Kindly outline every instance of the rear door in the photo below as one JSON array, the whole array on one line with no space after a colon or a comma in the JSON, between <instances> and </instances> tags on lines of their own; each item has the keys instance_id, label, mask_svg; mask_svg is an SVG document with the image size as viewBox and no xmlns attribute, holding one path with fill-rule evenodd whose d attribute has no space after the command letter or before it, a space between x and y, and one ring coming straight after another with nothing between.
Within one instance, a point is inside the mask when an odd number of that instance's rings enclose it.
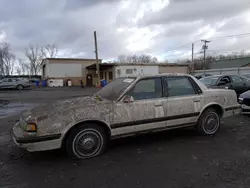
<instances>
[{"instance_id":1,"label":"rear door","mask_svg":"<svg viewBox=\"0 0 250 188\"><path fill-rule=\"evenodd\" d=\"M198 86L190 77L186 76L173 76L169 77L165 77L165 83L167 95L167 126L170 127L182 127L192 125L196 123L198 115L201 110L202 105L201 96L201 91Z\"/></svg>"},{"instance_id":2,"label":"rear door","mask_svg":"<svg viewBox=\"0 0 250 188\"><path fill-rule=\"evenodd\" d=\"M242 77L235 75L234 75L230 76L230 77L232 81L232 87L236 92L238 95L248 90L248 86L247 85L243 79L244 78L240 78Z\"/></svg>"}]
</instances>

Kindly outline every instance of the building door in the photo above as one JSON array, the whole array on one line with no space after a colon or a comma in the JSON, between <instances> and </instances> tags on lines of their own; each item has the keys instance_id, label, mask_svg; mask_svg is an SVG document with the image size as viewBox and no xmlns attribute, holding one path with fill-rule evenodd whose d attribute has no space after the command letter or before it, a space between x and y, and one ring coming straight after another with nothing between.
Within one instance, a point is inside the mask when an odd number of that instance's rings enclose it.
<instances>
[{"instance_id":1,"label":"building door","mask_svg":"<svg viewBox=\"0 0 250 188\"><path fill-rule=\"evenodd\" d=\"M86 81L86 86L93 86L93 78L91 74L87 74Z\"/></svg>"}]
</instances>

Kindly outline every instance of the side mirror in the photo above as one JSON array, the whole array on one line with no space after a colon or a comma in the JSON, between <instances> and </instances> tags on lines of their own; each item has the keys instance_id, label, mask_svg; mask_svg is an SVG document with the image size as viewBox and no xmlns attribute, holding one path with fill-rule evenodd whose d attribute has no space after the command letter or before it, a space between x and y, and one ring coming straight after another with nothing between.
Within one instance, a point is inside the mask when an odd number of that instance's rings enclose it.
<instances>
[{"instance_id":1,"label":"side mirror","mask_svg":"<svg viewBox=\"0 0 250 188\"><path fill-rule=\"evenodd\" d=\"M125 95L123 99L124 104L125 103L129 103L134 101L134 98L132 96L126 95Z\"/></svg>"}]
</instances>

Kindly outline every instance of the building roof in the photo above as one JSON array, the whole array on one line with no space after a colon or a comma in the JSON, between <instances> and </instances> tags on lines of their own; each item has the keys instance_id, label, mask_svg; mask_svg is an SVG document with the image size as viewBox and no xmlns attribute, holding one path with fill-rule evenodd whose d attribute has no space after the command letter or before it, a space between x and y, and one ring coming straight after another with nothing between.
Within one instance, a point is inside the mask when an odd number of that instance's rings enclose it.
<instances>
[{"instance_id":1,"label":"building roof","mask_svg":"<svg viewBox=\"0 0 250 188\"><path fill-rule=\"evenodd\" d=\"M242 57L244 58L229 59L225 60L221 60L215 61L211 63L210 69L214 69L231 68L235 68L247 66L249 63L250 65L250 57Z\"/></svg>"},{"instance_id":2,"label":"building roof","mask_svg":"<svg viewBox=\"0 0 250 188\"><path fill-rule=\"evenodd\" d=\"M92 59L82 58L46 58L42 60L58 60L73 61L96 61L96 59ZM99 59L100 62L102 59Z\"/></svg>"},{"instance_id":3,"label":"building roof","mask_svg":"<svg viewBox=\"0 0 250 188\"><path fill-rule=\"evenodd\" d=\"M44 65L44 61L47 60L52 61L54 60L59 61L57 60L62 61L75 61L79 62L88 61L96 61L96 59L92 59L78 58L45 58L44 60L43 58L41 65L43 66ZM102 59L99 59L99 61L102 61Z\"/></svg>"},{"instance_id":4,"label":"building roof","mask_svg":"<svg viewBox=\"0 0 250 188\"><path fill-rule=\"evenodd\" d=\"M184 64L172 63L101 63L99 64L100 68L106 68L116 66L162 66L166 67L171 66L171 67L174 66L183 66L181 67L186 66L184 67L188 66L188 64ZM96 64L93 64L86 67L88 69L96 69Z\"/></svg>"}]
</instances>

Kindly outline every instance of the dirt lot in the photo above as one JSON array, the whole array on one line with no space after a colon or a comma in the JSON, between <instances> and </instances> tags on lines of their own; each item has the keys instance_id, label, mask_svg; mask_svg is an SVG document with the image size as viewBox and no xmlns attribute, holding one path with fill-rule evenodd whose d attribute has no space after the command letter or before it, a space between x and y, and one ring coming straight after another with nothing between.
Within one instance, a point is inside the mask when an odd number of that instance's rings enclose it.
<instances>
[{"instance_id":1,"label":"dirt lot","mask_svg":"<svg viewBox=\"0 0 250 188\"><path fill-rule=\"evenodd\" d=\"M63 88L61 89L48 90L37 89L39 90L17 92L15 91L0 91L0 100L6 100L11 103L0 108L0 188L47 188L51 187L55 188L78 187L112 187L117 188L122 187L126 188L131 187L148 187L152 188L161 187L194 187L201 188L211 187L215 188L236 187L250 187L250 117L244 116L235 117L224 120L221 129L216 136L210 137L198 136L193 129L187 129L177 130L142 136L122 139L111 142L109 150L106 154L96 158L82 161L69 159L61 150L34 153L24 152L15 147L10 140L9 133L10 128L18 117L19 112L24 108L54 101L53 100L92 94L96 89L86 89L74 88L71 90Z\"/></svg>"}]
</instances>

